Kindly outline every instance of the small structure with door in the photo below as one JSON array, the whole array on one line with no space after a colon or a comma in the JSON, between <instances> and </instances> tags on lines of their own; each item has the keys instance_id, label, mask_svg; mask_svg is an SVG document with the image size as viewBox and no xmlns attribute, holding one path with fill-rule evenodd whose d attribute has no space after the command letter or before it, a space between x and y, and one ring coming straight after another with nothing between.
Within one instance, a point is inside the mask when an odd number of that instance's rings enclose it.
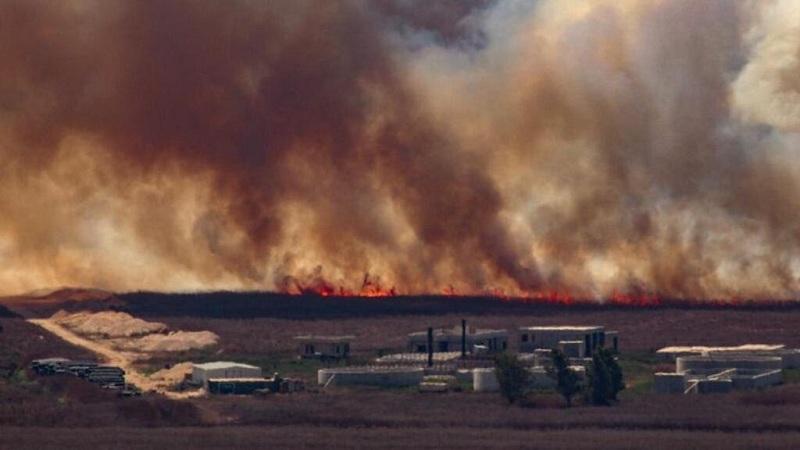
<instances>
[{"instance_id":1,"label":"small structure with door","mask_svg":"<svg viewBox=\"0 0 800 450\"><path fill-rule=\"evenodd\" d=\"M332 359L341 359L350 357L351 343L355 337L349 335L341 336L305 335L295 337L299 356L303 358Z\"/></svg>"}]
</instances>

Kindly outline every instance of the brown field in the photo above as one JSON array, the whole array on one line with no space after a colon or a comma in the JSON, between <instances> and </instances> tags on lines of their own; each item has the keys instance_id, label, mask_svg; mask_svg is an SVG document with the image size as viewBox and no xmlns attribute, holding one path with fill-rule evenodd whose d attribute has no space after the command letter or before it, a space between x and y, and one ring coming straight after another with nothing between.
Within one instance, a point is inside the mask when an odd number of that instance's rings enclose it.
<instances>
[{"instance_id":1,"label":"brown field","mask_svg":"<svg viewBox=\"0 0 800 450\"><path fill-rule=\"evenodd\" d=\"M147 450L161 448L225 449L266 448L422 448L429 449L452 448L470 449L491 448L517 449L522 448L551 449L667 449L795 449L800 438L800 433L777 434L673 431L668 433L648 430L622 430L594 429L541 431L535 430L504 430L464 428L433 429L371 428L353 430L333 427L288 426L284 427L236 427L222 429L189 427L148 429L109 428L98 434L95 429L5 428L0 435L0 448L75 449L91 449L102 448Z\"/></svg>"},{"instance_id":2,"label":"brown field","mask_svg":"<svg viewBox=\"0 0 800 450\"><path fill-rule=\"evenodd\" d=\"M380 351L403 350L406 334L430 326L451 326L465 317L472 326L504 328L545 324L602 324L619 331L629 386L617 406L563 408L560 399L552 394L535 394L527 407L509 406L497 395L465 392L440 395L421 394L411 390L335 390L266 397L218 397L173 401L150 395L136 399L120 399L75 379L38 378L19 370L0 379L0 448L158 448L289 447L326 448L338 447L503 448L797 448L800 444L800 378L792 373L786 385L765 391L703 396L663 396L649 392L650 373L666 364L657 361L651 351L664 345L699 344L783 343L800 347L800 309L704 308L565 308L531 305L488 308L487 314L477 314L471 305L448 313L441 305L423 305L425 310L397 311L395 305L381 312L380 304L373 303L368 313L344 314L327 305L304 319L274 306L249 309L250 304L220 305L224 318L212 317L205 304L198 312L183 304L183 315L167 314L164 309L129 300L120 308L182 330L211 330L220 336L220 345L209 350L189 352L173 359L161 358L147 363L149 370L182 359L197 361L227 359L246 361L312 381L319 363L294 360L292 336L305 333L356 334L355 361L363 361ZM57 356L83 357L89 356L18 319L0 319L5 331L0 336L0 348L5 360L23 367L32 357Z\"/></svg>"},{"instance_id":3,"label":"brown field","mask_svg":"<svg viewBox=\"0 0 800 450\"><path fill-rule=\"evenodd\" d=\"M783 311L708 310L657 309L653 310L620 309L592 311L567 310L559 312L520 312L513 315L493 314L450 314L431 316L389 316L304 320L267 318L239 319L220 319L200 317L170 317L158 316L151 318L179 329L192 330L209 330L221 336L221 348L228 353L265 353L294 351L294 346L291 337L305 333L324 334L353 334L358 338L353 347L354 352L369 354L381 349L401 350L405 347L407 333L425 330L428 326L451 327L460 324L461 319L467 319L469 325L481 328L499 328L514 329L520 326L565 324L601 324L620 333L620 344L625 350L641 352L654 350L664 346L688 344L705 345L729 345L747 343L782 343L800 348L800 310Z\"/></svg>"}]
</instances>

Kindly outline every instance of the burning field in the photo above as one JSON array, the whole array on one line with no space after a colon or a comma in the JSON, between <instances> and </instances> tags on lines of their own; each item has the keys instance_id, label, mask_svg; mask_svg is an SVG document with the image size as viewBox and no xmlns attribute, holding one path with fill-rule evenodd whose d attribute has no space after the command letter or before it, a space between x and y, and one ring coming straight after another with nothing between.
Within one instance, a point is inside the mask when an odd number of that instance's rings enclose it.
<instances>
[{"instance_id":1,"label":"burning field","mask_svg":"<svg viewBox=\"0 0 800 450\"><path fill-rule=\"evenodd\" d=\"M0 448L127 448L314 447L524 447L532 445L616 448L798 448L800 431L800 0L0 0ZM694 355L692 371L656 351L663 346L756 349L745 355L713 351ZM413 390L393 386L386 357L414 365Z\"/></svg>"},{"instance_id":2,"label":"burning field","mask_svg":"<svg viewBox=\"0 0 800 450\"><path fill-rule=\"evenodd\" d=\"M709 0L610 1L424 0L280 0L265 2L83 0L64 2L5 0L0 3L0 233L0 291L9 295L50 286L89 286L116 291L144 289L178 291L229 289L367 296L444 294L557 299L795 299L800 285L800 168L796 154L800 124L800 8L794 0L747 1Z\"/></svg>"}]
</instances>

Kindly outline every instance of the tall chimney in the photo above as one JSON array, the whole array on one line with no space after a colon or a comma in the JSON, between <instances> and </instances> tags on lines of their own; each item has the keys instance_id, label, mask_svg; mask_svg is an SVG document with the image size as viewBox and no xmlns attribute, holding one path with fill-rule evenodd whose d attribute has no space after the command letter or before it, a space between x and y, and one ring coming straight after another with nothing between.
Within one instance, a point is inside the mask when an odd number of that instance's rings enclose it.
<instances>
[{"instance_id":1,"label":"tall chimney","mask_svg":"<svg viewBox=\"0 0 800 450\"><path fill-rule=\"evenodd\" d=\"M462 318L461 324L462 328L461 343L462 355L462 359L466 357L466 320Z\"/></svg>"},{"instance_id":2,"label":"tall chimney","mask_svg":"<svg viewBox=\"0 0 800 450\"><path fill-rule=\"evenodd\" d=\"M428 363L428 367L432 367L433 365L433 328L429 326L427 336Z\"/></svg>"}]
</instances>

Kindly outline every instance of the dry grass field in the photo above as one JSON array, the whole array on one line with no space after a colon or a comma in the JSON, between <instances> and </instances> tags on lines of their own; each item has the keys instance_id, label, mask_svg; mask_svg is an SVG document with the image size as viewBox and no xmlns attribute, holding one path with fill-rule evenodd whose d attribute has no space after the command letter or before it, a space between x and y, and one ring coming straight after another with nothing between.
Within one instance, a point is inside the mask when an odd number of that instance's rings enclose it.
<instances>
[{"instance_id":1,"label":"dry grass field","mask_svg":"<svg viewBox=\"0 0 800 450\"><path fill-rule=\"evenodd\" d=\"M352 429L322 426L248 427L233 426L222 429L189 427L144 429L109 428L98 434L97 429L4 428L0 434L0 448L32 448L47 450L112 448L122 450L149 450L159 448L215 449L290 448L328 449L333 448L410 448L433 449L449 448L470 449L494 448L507 449L608 449L657 450L696 449L796 449L800 433L785 433L781 434L673 431L594 429L564 430L506 430L461 428L435 429L372 428Z\"/></svg>"},{"instance_id":2,"label":"dry grass field","mask_svg":"<svg viewBox=\"0 0 800 450\"><path fill-rule=\"evenodd\" d=\"M320 363L296 361L292 337L303 333L356 335L354 362L364 361L380 352L404 349L406 334L430 326L452 326L465 317L471 326L508 329L528 325L567 324L600 324L619 331L629 388L622 393L621 402L613 407L578 406L567 410L556 395L536 393L527 407L509 406L497 395L472 393L422 394L412 389L340 389L264 397L213 397L174 402L151 394L138 399L121 399L72 378L36 378L20 369L33 357L55 356L90 357L18 318L0 319L4 329L0 337L0 352L18 368L0 379L0 448L289 448L381 447L458 448L797 448L800 444L800 381L797 373L790 372L787 385L763 391L703 396L656 395L650 391L651 372L666 367L651 352L661 346L679 344L783 343L800 347L800 308L579 308L533 305L501 304L479 315L474 305L454 306L451 311L435 302L404 309L393 304L381 309L380 300L371 300L365 313L353 302L336 312L334 298L304 319L282 306L218 301L221 318L210 313L211 300L204 299L196 311L189 302L177 307L178 315L153 302L124 296L114 307L183 330L209 330L221 336L217 347L150 361L148 370L181 360L241 360L312 381Z\"/></svg>"},{"instance_id":3,"label":"dry grass field","mask_svg":"<svg viewBox=\"0 0 800 450\"><path fill-rule=\"evenodd\" d=\"M591 311L567 310L558 313L516 313L511 315L497 314L450 314L431 316L387 316L306 320L267 318L237 319L220 319L200 317L172 317L158 316L153 319L183 330L209 330L219 335L222 348L227 352L285 352L294 350L293 336L304 334L351 334L357 337L352 351L370 354L382 349L400 350L406 347L407 333L424 330L428 327L452 327L459 324L462 318L467 320L469 327L515 329L522 326L565 324L599 324L620 332L620 345L627 351L649 351L670 345L730 345L750 342L765 343L780 343L800 347L800 310L787 312L767 311L657 309L653 310L628 310Z\"/></svg>"}]
</instances>

